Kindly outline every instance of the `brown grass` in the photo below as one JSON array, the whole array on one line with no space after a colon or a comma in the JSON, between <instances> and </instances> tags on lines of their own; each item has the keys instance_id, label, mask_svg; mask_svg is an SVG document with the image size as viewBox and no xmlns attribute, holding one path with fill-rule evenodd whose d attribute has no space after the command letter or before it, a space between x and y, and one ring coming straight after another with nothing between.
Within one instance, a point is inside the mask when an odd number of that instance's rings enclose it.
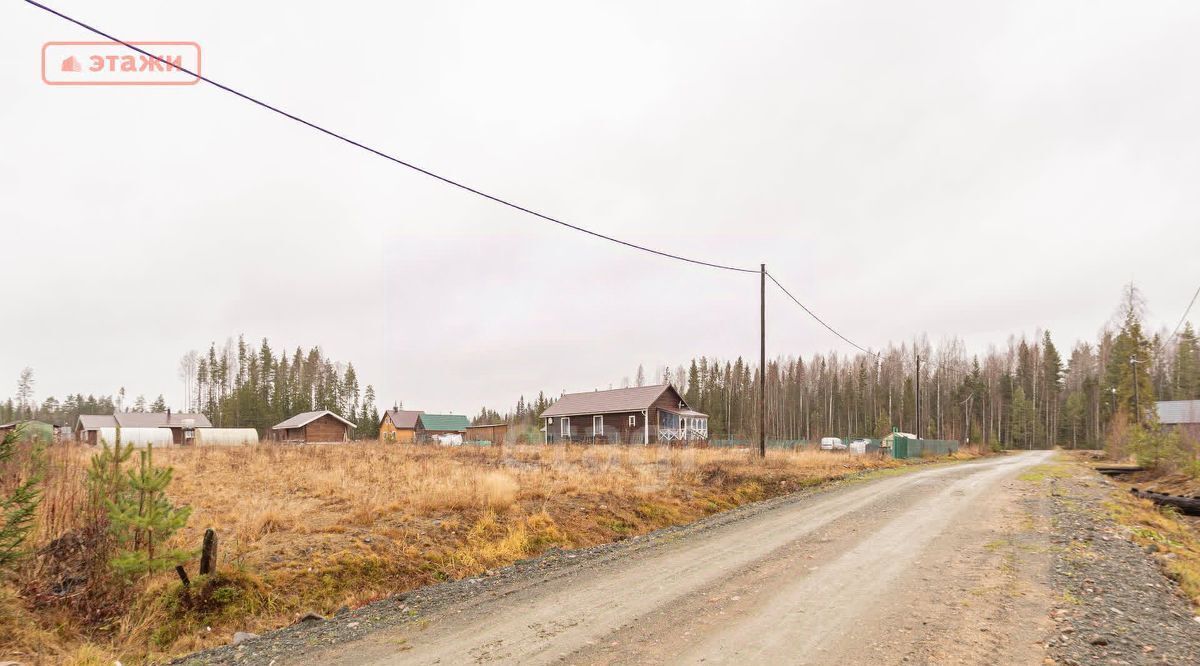
<instances>
[{"instance_id":1,"label":"brown grass","mask_svg":"<svg viewBox=\"0 0 1200 666\"><path fill-rule=\"evenodd\" d=\"M555 547L582 547L618 540L865 470L902 466L895 460L817 452L770 452L765 462L743 450L589 447L441 448L354 443L333 445L224 447L157 450L156 463L176 468L170 494L175 501L194 507L188 526L176 536L176 545L197 548L205 528L216 529L220 542L220 575L196 581L186 596L171 573L156 577L119 617L107 619L108 629L63 614L29 610L29 601L0 595L0 655L9 652L23 661L93 661L118 656L126 663L178 654L228 641L234 630L261 631L287 623L308 609L329 614L344 605L355 606L422 585L483 573ZM57 451L37 541L41 546L79 526L84 464L92 452L65 447ZM24 628L17 634L3 635L14 622ZM25 577L36 576L38 568L30 565Z\"/></svg>"}]
</instances>

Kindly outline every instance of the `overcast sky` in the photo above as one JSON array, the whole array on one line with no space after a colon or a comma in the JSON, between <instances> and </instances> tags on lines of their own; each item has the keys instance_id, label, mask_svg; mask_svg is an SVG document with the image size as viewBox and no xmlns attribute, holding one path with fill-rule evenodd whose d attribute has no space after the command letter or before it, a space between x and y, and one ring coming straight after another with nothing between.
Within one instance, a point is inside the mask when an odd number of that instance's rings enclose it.
<instances>
[{"instance_id":1,"label":"overcast sky","mask_svg":"<svg viewBox=\"0 0 1200 666\"><path fill-rule=\"evenodd\" d=\"M427 168L583 226L680 254L751 267L763 263L819 314L864 346L878 347L926 332L932 341L959 335L971 352L1043 326L1064 346L1095 335L1131 279L1147 296L1151 328L1175 323L1200 279L1199 3L1180 2L505 2L204 2L47 0L50 5L125 39L199 41L206 75ZM21 367L35 368L37 399L68 392L183 397L176 363L184 351L241 334L287 347L319 345L377 387L381 404L461 413L511 405L520 394L608 388L644 362L648 371L698 355L757 356L758 278L660 259L557 227L457 190L312 131L205 84L189 87L50 87L40 80L41 44L94 37L24 2L0 5L0 259L5 295L0 334L0 396L13 394ZM769 355L851 350L774 292L768 298Z\"/></svg>"}]
</instances>

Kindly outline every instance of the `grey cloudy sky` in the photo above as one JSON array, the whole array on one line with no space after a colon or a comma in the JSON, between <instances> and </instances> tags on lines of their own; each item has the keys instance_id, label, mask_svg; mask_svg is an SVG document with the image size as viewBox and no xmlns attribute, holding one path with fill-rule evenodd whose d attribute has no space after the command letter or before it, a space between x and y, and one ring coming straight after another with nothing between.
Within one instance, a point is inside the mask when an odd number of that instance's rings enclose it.
<instances>
[{"instance_id":1,"label":"grey cloudy sky","mask_svg":"<svg viewBox=\"0 0 1200 666\"><path fill-rule=\"evenodd\" d=\"M1115 307L1122 284L1134 279L1148 299L1152 326L1173 325L1196 286L1200 203L1199 3L1191 2L536 2L205 2L47 0L52 6L129 40L197 40L203 47L205 74L435 171L582 225L672 252L748 266L765 262L799 297L861 344L877 347L926 332L933 341L957 334L972 352L1038 327L1050 328L1061 345L1093 336ZM183 396L175 367L182 352L240 333L284 346L321 344L332 357L353 362L384 403L461 412L511 404L519 394L608 387L643 363L650 369L699 355L757 354L757 277L703 269L631 251L498 207L306 129L204 84L192 87L50 87L39 79L42 43L91 39L87 33L20 1L0 5L0 263L6 276L0 364L0 396L12 393L21 366L35 368L38 399L71 391ZM774 293L768 301L770 355L849 349Z\"/></svg>"}]
</instances>

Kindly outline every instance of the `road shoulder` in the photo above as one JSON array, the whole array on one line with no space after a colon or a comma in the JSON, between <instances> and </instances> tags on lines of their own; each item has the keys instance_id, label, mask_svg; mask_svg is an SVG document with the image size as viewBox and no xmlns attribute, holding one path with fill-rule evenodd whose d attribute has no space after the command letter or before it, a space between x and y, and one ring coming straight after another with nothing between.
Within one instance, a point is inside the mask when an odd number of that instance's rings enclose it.
<instances>
[{"instance_id":1,"label":"road shoulder","mask_svg":"<svg viewBox=\"0 0 1200 666\"><path fill-rule=\"evenodd\" d=\"M1024 479L1038 486L1049 500L1053 554L1052 577L1058 600L1050 613L1056 630L1047 640L1048 662L1070 666L1100 663L1146 664L1173 664L1200 663L1200 626L1194 608L1154 559L1149 549L1136 544L1133 529L1117 523L1112 516L1112 507L1120 488L1078 464L1054 463L1030 472Z\"/></svg>"}]
</instances>

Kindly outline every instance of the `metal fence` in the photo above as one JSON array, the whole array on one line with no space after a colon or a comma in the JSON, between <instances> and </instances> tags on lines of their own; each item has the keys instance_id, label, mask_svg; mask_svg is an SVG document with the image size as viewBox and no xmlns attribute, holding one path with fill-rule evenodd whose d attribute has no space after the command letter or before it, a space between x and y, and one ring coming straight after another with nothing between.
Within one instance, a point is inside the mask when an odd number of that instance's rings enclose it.
<instances>
[{"instance_id":1,"label":"metal fence","mask_svg":"<svg viewBox=\"0 0 1200 666\"><path fill-rule=\"evenodd\" d=\"M810 447L809 443L805 440L801 439L767 439L766 444L767 448L775 450L785 450L792 451L805 449ZM707 442L709 446L715 448L749 448L758 446L758 439L712 439Z\"/></svg>"},{"instance_id":2,"label":"metal fence","mask_svg":"<svg viewBox=\"0 0 1200 666\"><path fill-rule=\"evenodd\" d=\"M897 459L906 459L926 457L944 456L959 451L959 441L949 440L914 439L902 437L894 437L893 457Z\"/></svg>"}]
</instances>

